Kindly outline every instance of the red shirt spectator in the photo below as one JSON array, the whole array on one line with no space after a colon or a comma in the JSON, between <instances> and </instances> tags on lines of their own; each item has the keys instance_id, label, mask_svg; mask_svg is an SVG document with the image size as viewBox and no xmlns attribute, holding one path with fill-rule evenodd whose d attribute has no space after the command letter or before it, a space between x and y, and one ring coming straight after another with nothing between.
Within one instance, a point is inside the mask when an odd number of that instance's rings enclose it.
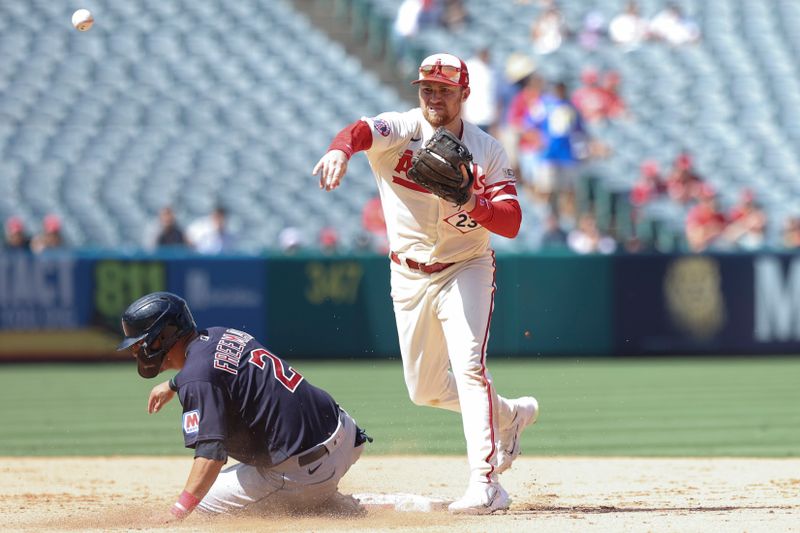
<instances>
[{"instance_id":1,"label":"red shirt spectator","mask_svg":"<svg viewBox=\"0 0 800 533\"><path fill-rule=\"evenodd\" d=\"M761 248L765 243L767 219L765 212L756 204L755 196L751 190L744 189L738 202L728 213L728 224L723 235L723 239L739 249L753 250Z\"/></svg>"},{"instance_id":2,"label":"red shirt spectator","mask_svg":"<svg viewBox=\"0 0 800 533\"><path fill-rule=\"evenodd\" d=\"M693 200L697 200L702 198L703 179L693 170L693 162L691 157L687 152L683 152L676 157L671 173L667 179L667 184L669 196L673 199L681 203L685 204Z\"/></svg>"},{"instance_id":3,"label":"red shirt spectator","mask_svg":"<svg viewBox=\"0 0 800 533\"><path fill-rule=\"evenodd\" d=\"M641 206L661 195L667 193L667 187L662 179L660 170L658 164L655 160L646 160L641 164L640 171L640 178L636 183L631 191L630 197L631 203L635 206Z\"/></svg>"},{"instance_id":4,"label":"red shirt spectator","mask_svg":"<svg viewBox=\"0 0 800 533\"><path fill-rule=\"evenodd\" d=\"M694 252L701 252L707 249L724 231L727 225L727 219L718 206L716 194L712 187L705 185L700 192L701 200L689 211L686 221L686 235L690 250Z\"/></svg>"},{"instance_id":5,"label":"red shirt spectator","mask_svg":"<svg viewBox=\"0 0 800 533\"><path fill-rule=\"evenodd\" d=\"M588 68L583 70L581 77L582 85L573 91L572 102L582 115L587 122L595 122L607 118L608 100L608 93L599 86L599 75L596 69Z\"/></svg>"},{"instance_id":6,"label":"red shirt spectator","mask_svg":"<svg viewBox=\"0 0 800 533\"><path fill-rule=\"evenodd\" d=\"M5 226L5 237L4 246L6 249L29 250L30 246L30 239L25 231L24 224L21 218L14 216L7 218Z\"/></svg>"},{"instance_id":7,"label":"red shirt spectator","mask_svg":"<svg viewBox=\"0 0 800 533\"><path fill-rule=\"evenodd\" d=\"M48 249L60 248L64 245L64 241L61 230L61 222L58 216L54 214L47 214L43 220L43 232L35 236L31 241L31 251L38 253Z\"/></svg>"},{"instance_id":8,"label":"red shirt spectator","mask_svg":"<svg viewBox=\"0 0 800 533\"><path fill-rule=\"evenodd\" d=\"M729 214L729 218L730 222L734 222L743 218L757 209L758 209L755 203L755 196L752 190L748 189L744 189L741 194L739 202L730 209Z\"/></svg>"},{"instance_id":9,"label":"red shirt spectator","mask_svg":"<svg viewBox=\"0 0 800 533\"><path fill-rule=\"evenodd\" d=\"M609 71L604 74L600 89L605 93L606 105L604 112L606 118L612 119L621 117L627 113L627 108L619 92L619 87L621 79L619 73L615 71Z\"/></svg>"},{"instance_id":10,"label":"red shirt spectator","mask_svg":"<svg viewBox=\"0 0 800 533\"><path fill-rule=\"evenodd\" d=\"M514 97L509 106L506 117L506 121L511 127L520 132L520 136L518 144L518 148L520 152L533 151L538 151L541 147L541 140L537 131L525 128L525 119L531 109L533 109L539 101L542 93L543 85L542 79L537 76L531 75L526 82L522 89Z\"/></svg>"},{"instance_id":11,"label":"red shirt spectator","mask_svg":"<svg viewBox=\"0 0 800 533\"><path fill-rule=\"evenodd\" d=\"M380 253L389 253L389 246L386 228L386 224L379 195L374 197L367 201L362 210L362 225L364 229L370 235L374 245L373 248Z\"/></svg>"}]
</instances>

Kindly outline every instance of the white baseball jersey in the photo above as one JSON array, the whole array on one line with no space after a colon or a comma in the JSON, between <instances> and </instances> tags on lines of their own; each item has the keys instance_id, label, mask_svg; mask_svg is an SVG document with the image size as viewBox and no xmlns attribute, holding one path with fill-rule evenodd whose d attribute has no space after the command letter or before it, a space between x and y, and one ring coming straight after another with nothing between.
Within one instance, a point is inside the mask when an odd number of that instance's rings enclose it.
<instances>
[{"instance_id":1,"label":"white baseball jersey","mask_svg":"<svg viewBox=\"0 0 800 533\"><path fill-rule=\"evenodd\" d=\"M385 217L391 250L402 257L422 263L443 263L458 262L484 254L490 248L490 232L468 216L465 210L432 194L409 179L406 174L411 165L412 155L429 140L435 130L424 118L419 107L406 112L387 112L372 118L361 117L372 129L372 146L366 152L371 167L376 177ZM495 201L511 198L516 199L514 174L506 154L498 141L471 123L463 122L464 127L461 139L473 155L474 192Z\"/></svg>"}]
</instances>

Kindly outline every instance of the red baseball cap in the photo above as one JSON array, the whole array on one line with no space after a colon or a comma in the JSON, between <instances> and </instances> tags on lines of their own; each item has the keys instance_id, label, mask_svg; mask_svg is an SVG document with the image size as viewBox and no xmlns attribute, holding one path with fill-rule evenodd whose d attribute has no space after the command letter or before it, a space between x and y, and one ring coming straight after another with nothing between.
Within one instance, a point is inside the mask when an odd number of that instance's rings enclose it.
<instances>
[{"instance_id":1,"label":"red baseball cap","mask_svg":"<svg viewBox=\"0 0 800 533\"><path fill-rule=\"evenodd\" d=\"M427 57L423 60L419 68L419 78L411 83L417 84L423 81L437 82L455 86L469 87L469 76L466 64L460 59L452 54L438 53Z\"/></svg>"},{"instance_id":2,"label":"red baseball cap","mask_svg":"<svg viewBox=\"0 0 800 533\"><path fill-rule=\"evenodd\" d=\"M652 176L656 176L660 173L658 162L652 159L647 159L642 162L640 167L640 171L642 175L650 177Z\"/></svg>"},{"instance_id":3,"label":"red baseball cap","mask_svg":"<svg viewBox=\"0 0 800 533\"><path fill-rule=\"evenodd\" d=\"M43 226L46 232L58 232L61 228L61 222L58 216L53 214L50 214L44 217Z\"/></svg>"},{"instance_id":4,"label":"red baseball cap","mask_svg":"<svg viewBox=\"0 0 800 533\"><path fill-rule=\"evenodd\" d=\"M24 224L21 218L16 216L12 216L7 219L6 224L6 229L8 233L16 233L24 231Z\"/></svg>"},{"instance_id":5,"label":"red baseball cap","mask_svg":"<svg viewBox=\"0 0 800 533\"><path fill-rule=\"evenodd\" d=\"M675 161L675 165L679 168L685 170L691 168L693 164L692 158L690 154L686 152L681 152L677 157Z\"/></svg>"}]
</instances>

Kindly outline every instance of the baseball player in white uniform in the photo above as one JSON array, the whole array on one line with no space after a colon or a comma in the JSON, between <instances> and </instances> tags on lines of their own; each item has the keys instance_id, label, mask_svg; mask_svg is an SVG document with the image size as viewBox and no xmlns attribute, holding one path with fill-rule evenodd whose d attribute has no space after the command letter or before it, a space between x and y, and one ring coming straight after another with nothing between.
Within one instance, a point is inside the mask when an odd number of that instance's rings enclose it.
<instances>
[{"instance_id":1,"label":"baseball player in white uniform","mask_svg":"<svg viewBox=\"0 0 800 533\"><path fill-rule=\"evenodd\" d=\"M519 454L519 439L524 428L537 420L539 403L532 396L511 400L498 396L486 365L486 352L495 291L495 257L490 245L490 231L513 239L519 231L522 213L516 196L515 177L501 144L476 126L461 119L462 104L470 94L468 72L463 60L447 53L428 56L420 65L418 81L420 107L404 112L389 112L361 119L341 130L312 171L320 177L320 187L330 192L339 186L354 152L365 151L378 184L391 250L391 289L406 383L411 400L415 403L461 412L471 474L466 494L448 507L454 513L484 514L508 508L511 500L498 481L498 474L507 469ZM473 155L474 184L471 198L462 206L452 205L407 178L413 154L424 145L438 127L445 127L459 137Z\"/></svg>"}]
</instances>

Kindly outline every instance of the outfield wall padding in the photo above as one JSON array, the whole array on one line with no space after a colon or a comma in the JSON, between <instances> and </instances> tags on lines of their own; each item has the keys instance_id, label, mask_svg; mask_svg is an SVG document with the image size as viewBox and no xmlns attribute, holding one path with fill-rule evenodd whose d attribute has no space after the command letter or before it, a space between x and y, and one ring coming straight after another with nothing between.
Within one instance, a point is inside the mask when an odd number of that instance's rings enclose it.
<instances>
[{"instance_id":1,"label":"outfield wall padding","mask_svg":"<svg viewBox=\"0 0 800 533\"><path fill-rule=\"evenodd\" d=\"M40 255L0 253L0 359L120 357L113 348L120 335L118 318L129 302L148 291L171 290L187 298L199 325L226 325L251 331L273 350L288 357L332 357L361 358L398 356L397 337L390 299L388 258L377 256L331 256L207 257L185 254L136 255L71 253ZM489 348L491 355L516 357L677 354L792 354L800 352L800 256L786 254L654 255L582 256L565 254L498 255L497 259L497 288Z\"/></svg>"}]
</instances>

